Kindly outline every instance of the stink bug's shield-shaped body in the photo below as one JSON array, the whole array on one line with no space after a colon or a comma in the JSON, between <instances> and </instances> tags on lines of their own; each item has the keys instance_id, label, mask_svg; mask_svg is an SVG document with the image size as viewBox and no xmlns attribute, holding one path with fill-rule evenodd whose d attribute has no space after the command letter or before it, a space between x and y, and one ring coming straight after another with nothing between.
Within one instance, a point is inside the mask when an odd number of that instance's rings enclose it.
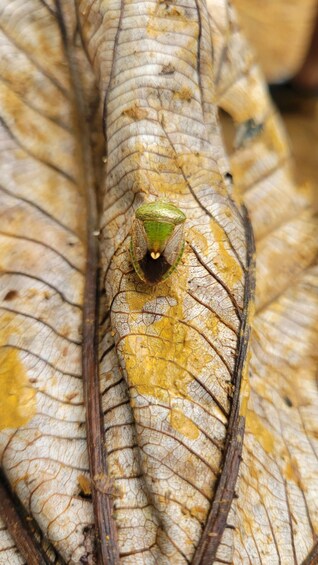
<instances>
[{"instance_id":1,"label":"stink bug's shield-shaped body","mask_svg":"<svg viewBox=\"0 0 318 565\"><path fill-rule=\"evenodd\" d=\"M132 229L131 244L130 248L133 266L140 279L150 284L155 284L169 277L177 266L182 256L184 248L184 224L186 217L184 213L171 203L160 201L155 201L141 206L137 209Z\"/></svg>"}]
</instances>

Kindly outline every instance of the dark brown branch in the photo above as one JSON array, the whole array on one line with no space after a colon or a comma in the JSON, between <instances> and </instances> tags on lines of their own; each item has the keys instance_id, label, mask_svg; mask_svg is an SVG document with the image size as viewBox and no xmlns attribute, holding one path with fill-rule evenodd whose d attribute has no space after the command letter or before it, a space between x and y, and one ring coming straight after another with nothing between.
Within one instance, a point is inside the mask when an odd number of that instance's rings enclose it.
<instances>
[{"instance_id":1,"label":"dark brown branch","mask_svg":"<svg viewBox=\"0 0 318 565\"><path fill-rule=\"evenodd\" d=\"M51 565L52 561L48 558L40 544L36 539L34 534L37 528L32 518L27 516L21 504L17 498L12 492L2 471L0 471L0 514L18 549L28 565Z\"/></svg>"},{"instance_id":2,"label":"dark brown branch","mask_svg":"<svg viewBox=\"0 0 318 565\"><path fill-rule=\"evenodd\" d=\"M317 565L318 561L318 543L317 541L308 555L302 563L302 565Z\"/></svg>"},{"instance_id":3,"label":"dark brown branch","mask_svg":"<svg viewBox=\"0 0 318 565\"><path fill-rule=\"evenodd\" d=\"M84 395L86 410L86 417L87 439L90 469L92 480L92 489L99 559L100 563L104 565L116 565L119 561L116 532L112 514L112 501L110 483L107 473L104 432L100 398L98 360L98 336L97 332L98 312L98 291L97 278L98 256L96 242L92 241L93 235L89 235L87 266L87 272L84 297L83 342L83 375Z\"/></svg>"},{"instance_id":4,"label":"dark brown branch","mask_svg":"<svg viewBox=\"0 0 318 565\"><path fill-rule=\"evenodd\" d=\"M95 234L98 225L97 214L97 203L92 162L92 153L90 139L89 120L84 119L89 113L82 95L80 75L72 51L72 44L68 37L63 17L63 5L59 0L55 0L67 59L69 63L77 114L78 138L80 142L80 160L82 165L78 181L86 200L87 210L87 254L83 312L83 331L82 364L84 400L86 411L86 422L87 444L92 487L92 496L94 510L98 565L117 565L119 561L119 555L116 530L114 521L112 517L113 504L111 492L111 483L107 473L107 466L102 409L100 392L98 347L99 303L98 299L99 291L99 262L98 241Z\"/></svg>"},{"instance_id":5,"label":"dark brown branch","mask_svg":"<svg viewBox=\"0 0 318 565\"><path fill-rule=\"evenodd\" d=\"M254 295L254 240L251 226L246 209L244 207L244 215L247 250L247 272L245 281L244 304L243 316L240 331L240 337L238 345L238 352L234 372L234 391L224 451L224 457L221 474L219 478L214 498L206 524L191 565L212 565L226 525L227 518L233 499L241 458L245 424L245 418L239 414L241 379L248 346L250 330L248 322L248 306Z\"/></svg>"}]
</instances>

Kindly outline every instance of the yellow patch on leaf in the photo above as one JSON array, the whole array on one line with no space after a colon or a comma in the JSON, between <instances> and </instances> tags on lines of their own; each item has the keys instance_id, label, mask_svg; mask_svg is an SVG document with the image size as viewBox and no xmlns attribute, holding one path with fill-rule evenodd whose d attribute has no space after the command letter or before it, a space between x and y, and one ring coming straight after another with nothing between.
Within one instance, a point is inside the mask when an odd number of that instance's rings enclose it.
<instances>
[{"instance_id":1,"label":"yellow patch on leaf","mask_svg":"<svg viewBox=\"0 0 318 565\"><path fill-rule=\"evenodd\" d=\"M0 349L0 378L1 384L0 407L0 429L11 428L17 428L26 424L36 413L36 392L30 383L25 370L19 358L18 352L12 348Z\"/></svg>"},{"instance_id":2,"label":"yellow patch on leaf","mask_svg":"<svg viewBox=\"0 0 318 565\"><path fill-rule=\"evenodd\" d=\"M173 408L170 413L169 418L170 425L177 431L181 434L190 439L194 440L199 437L200 431L194 422L184 415L184 413L180 410Z\"/></svg>"},{"instance_id":3,"label":"yellow patch on leaf","mask_svg":"<svg viewBox=\"0 0 318 565\"><path fill-rule=\"evenodd\" d=\"M224 280L227 286L231 288L236 284L243 279L243 274L242 269L236 258L228 251L225 245L225 235L221 227L212 219L210 222L210 227L212 232L212 236L218 247L218 252L213 261L217 268L220 275Z\"/></svg>"},{"instance_id":4,"label":"yellow patch on leaf","mask_svg":"<svg viewBox=\"0 0 318 565\"><path fill-rule=\"evenodd\" d=\"M178 273L173 275L170 280L141 292L129 291L126 296L133 322L138 321L138 333L134 332L126 336L121 340L120 345L124 359L129 385L135 388L138 394L156 399L170 406L169 422L175 430L192 440L196 439L201 434L195 423L186 416L181 410L173 408L173 400L178 399L189 399L188 386L193 382L195 374L200 374L202 367L209 363L212 358L202 347L199 336L184 321L182 301L188 275L188 269L180 266ZM149 305L164 297L167 297L164 307L156 311L150 329L146 324L140 323L141 313L149 309Z\"/></svg>"},{"instance_id":5,"label":"yellow patch on leaf","mask_svg":"<svg viewBox=\"0 0 318 565\"><path fill-rule=\"evenodd\" d=\"M207 329L211 330L212 333L214 337L218 337L220 329L221 324L218 318L214 313L210 312L210 314L206 322L206 325Z\"/></svg>"},{"instance_id":6,"label":"yellow patch on leaf","mask_svg":"<svg viewBox=\"0 0 318 565\"><path fill-rule=\"evenodd\" d=\"M140 394L148 396L152 396L169 404L172 397L183 398L188 398L187 386L192 380L191 375L185 371L186 361L186 357L191 354L191 348L187 348L185 342L185 334L180 327L174 325L176 334L180 332L179 336L175 335L178 341L174 344L171 338L166 337L172 332L173 324L169 325L165 319L158 328L163 332L159 337L142 335L129 335L124 338L123 354L126 360L126 369L130 385L135 387ZM170 354L173 347L175 354Z\"/></svg>"},{"instance_id":7,"label":"yellow patch on leaf","mask_svg":"<svg viewBox=\"0 0 318 565\"><path fill-rule=\"evenodd\" d=\"M192 516L198 519L199 521L204 522L204 521L206 518L207 513L207 509L202 506L196 505L197 506L193 506L190 511Z\"/></svg>"},{"instance_id":8,"label":"yellow patch on leaf","mask_svg":"<svg viewBox=\"0 0 318 565\"><path fill-rule=\"evenodd\" d=\"M254 435L256 439L260 444L264 450L266 452L270 454L274 451L275 443L275 438L273 434L266 428L260 419L257 415L253 410L248 409L246 415L246 431Z\"/></svg>"},{"instance_id":9,"label":"yellow patch on leaf","mask_svg":"<svg viewBox=\"0 0 318 565\"><path fill-rule=\"evenodd\" d=\"M78 483L80 488L84 495L90 495L92 491L91 490L91 483L88 477L82 474L80 474L79 476L78 474L77 481Z\"/></svg>"},{"instance_id":10,"label":"yellow patch on leaf","mask_svg":"<svg viewBox=\"0 0 318 565\"><path fill-rule=\"evenodd\" d=\"M301 476L298 464L296 458L292 457L289 457L288 461L283 471L283 475L287 481L292 481L302 489L301 478Z\"/></svg>"},{"instance_id":11,"label":"yellow patch on leaf","mask_svg":"<svg viewBox=\"0 0 318 565\"><path fill-rule=\"evenodd\" d=\"M193 96L193 93L190 88L186 87L183 87L179 90L174 92L173 96L177 99L184 100L188 102L190 102Z\"/></svg>"},{"instance_id":12,"label":"yellow patch on leaf","mask_svg":"<svg viewBox=\"0 0 318 565\"><path fill-rule=\"evenodd\" d=\"M240 408L239 412L240 416L247 417L248 405L250 394L249 370L250 365L251 353L250 347L249 346L247 353L244 363L242 373L241 381L240 400Z\"/></svg>"}]
</instances>

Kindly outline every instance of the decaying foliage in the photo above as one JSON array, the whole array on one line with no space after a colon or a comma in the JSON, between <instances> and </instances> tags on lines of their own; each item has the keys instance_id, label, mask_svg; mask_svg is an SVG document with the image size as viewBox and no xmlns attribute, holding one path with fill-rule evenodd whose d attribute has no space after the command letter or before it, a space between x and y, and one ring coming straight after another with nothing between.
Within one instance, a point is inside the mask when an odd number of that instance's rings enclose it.
<instances>
[{"instance_id":1,"label":"decaying foliage","mask_svg":"<svg viewBox=\"0 0 318 565\"><path fill-rule=\"evenodd\" d=\"M231 158L232 173L250 213L256 241L257 273L256 312L251 345L250 374L251 391L247 414L243 453L238 491L239 497L232 506L234 531L232 553L224 545L224 551L229 561L236 563L301 563L314 544L317 530L317 502L315 493L317 482L317 387L316 379L317 363L317 267L315 262L317 250L317 224L313 216L310 185L295 186L290 153L277 112L269 102L264 89L260 91L261 79L258 68L251 64L248 49L235 29L237 24L224 19L217 27L212 18L216 50L216 60L220 60L227 48L228 67L221 78L218 90L217 103L230 114L237 125L237 133ZM245 92L249 92L249 106L245 105ZM230 34L232 39L229 43L223 39Z\"/></svg>"},{"instance_id":2,"label":"decaying foliage","mask_svg":"<svg viewBox=\"0 0 318 565\"><path fill-rule=\"evenodd\" d=\"M297 73L302 63L309 45L311 35L317 12L317 0L293 0L289 2L282 0L269 0L263 4L250 0L233 0L233 5L237 8L244 31L251 42L256 51L263 71L269 82L279 82L290 78Z\"/></svg>"},{"instance_id":3,"label":"decaying foliage","mask_svg":"<svg viewBox=\"0 0 318 565\"><path fill-rule=\"evenodd\" d=\"M40 531L23 531L32 548L25 548L11 522L7 524L22 555L18 552L4 524L0 529L0 563L116 563L131 564L302 563L314 546L318 529L317 388L315 379L317 302L316 231L308 185L294 185L290 153L280 118L268 98L258 66L244 40L232 9L225 1L150 2L110 1L57 2L0 1L1 179L1 319L0 350L2 382L1 430L1 465L12 491L23 505L21 529L28 514L36 521ZM129 254L130 230L136 208L143 202L163 197L173 201L187 214L186 247L181 264L168 280L151 288L139 280L132 267ZM232 119L237 133L228 158L219 121L221 107ZM250 217L256 241L256 312L250 338L254 309L254 245Z\"/></svg>"}]
</instances>

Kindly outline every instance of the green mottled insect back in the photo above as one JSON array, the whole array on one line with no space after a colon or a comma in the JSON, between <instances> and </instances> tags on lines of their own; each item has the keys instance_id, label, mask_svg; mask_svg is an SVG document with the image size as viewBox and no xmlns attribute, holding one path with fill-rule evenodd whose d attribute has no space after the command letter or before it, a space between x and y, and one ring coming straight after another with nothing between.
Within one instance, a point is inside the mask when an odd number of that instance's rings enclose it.
<instances>
[{"instance_id":1,"label":"green mottled insect back","mask_svg":"<svg viewBox=\"0 0 318 565\"><path fill-rule=\"evenodd\" d=\"M184 223L186 219L185 214L172 203L158 200L157 201L144 204L136 210L132 231L130 248L133 266L140 279L150 284L155 284L168 278L175 269L180 261L184 248Z\"/></svg>"}]
</instances>

